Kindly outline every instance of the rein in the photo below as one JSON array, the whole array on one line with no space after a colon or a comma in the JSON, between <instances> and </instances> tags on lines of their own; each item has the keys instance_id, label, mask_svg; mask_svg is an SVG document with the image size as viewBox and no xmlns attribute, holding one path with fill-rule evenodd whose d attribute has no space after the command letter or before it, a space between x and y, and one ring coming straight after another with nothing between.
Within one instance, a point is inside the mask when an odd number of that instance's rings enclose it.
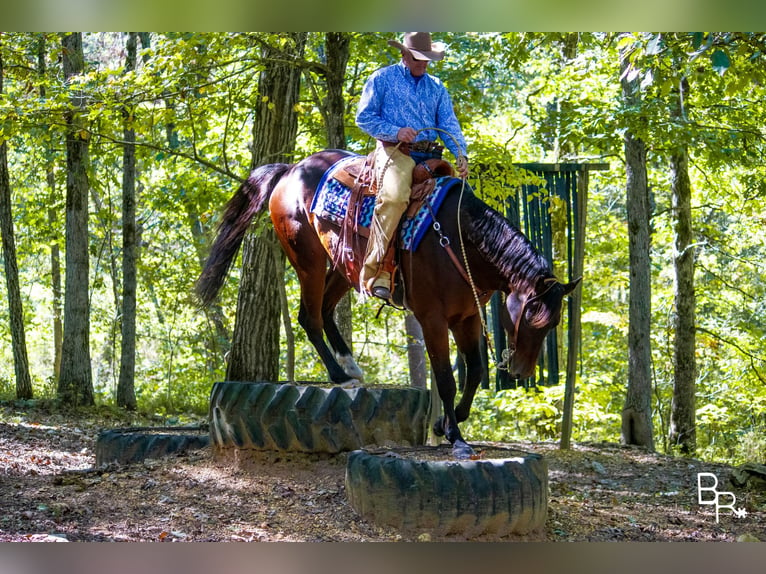
<instances>
[{"instance_id":1,"label":"rein","mask_svg":"<svg viewBox=\"0 0 766 574\"><path fill-rule=\"evenodd\" d=\"M444 248L454 265L470 286L472 291L490 356L491 356L497 370L508 370L510 362L516 351L521 321L528 305L544 297L559 281L554 277L546 278L543 283L548 283L548 287L541 293L525 298L522 304L520 312L515 322L513 337L509 342L507 348L502 351L500 363L496 360L487 324L484 315L481 311L480 297L484 296L486 292L479 293L473 278L468 260L465 242L463 238L461 220L460 222L462 200L465 192L466 178L462 177L462 182L457 211L457 225L464 265L461 265L450 245L449 239L441 231L441 227L431 209L431 214L434 222L433 227L439 236L440 245ZM454 136L445 130L437 128L428 128L448 135L458 149L459 146Z\"/></svg>"},{"instance_id":2,"label":"rein","mask_svg":"<svg viewBox=\"0 0 766 574\"><path fill-rule=\"evenodd\" d=\"M441 227L431 209L431 214L434 222L433 227L439 236L440 245L444 248L454 265L461 275L467 282L471 288L481 324L483 333L488 346L489 353L497 370L507 370L509 361L515 351L515 347L517 334L514 334L513 350L505 349L502 354L502 361L497 363L488 328L484 315L481 311L480 297L486 294L486 292L479 293L472 275L462 234L462 226L460 220L461 206L466 184L466 179L464 175L461 179L461 188L458 202L457 217L457 225L464 265L461 265L450 245L450 241L441 231ZM434 130L445 134L451 138L456 148L460 147L455 137L447 131L439 128L425 128L418 131ZM518 331L518 324L515 330Z\"/></svg>"},{"instance_id":3,"label":"rein","mask_svg":"<svg viewBox=\"0 0 766 574\"><path fill-rule=\"evenodd\" d=\"M481 311L480 297L485 295L487 291L479 293L472 275L468 259L460 218L462 201L465 192L466 176L461 177L462 184L458 201L457 216L457 225L464 265L462 265L451 246L449 238L442 233L441 227L430 204L426 202L433 220L433 228L439 237L439 244L445 251L455 267L463 278L470 286L479 316L484 336L487 343L489 353L497 370L508 370L510 362L516 351L520 326L528 305L544 297L559 281L554 277L547 278L543 281L550 284L543 292L524 299L520 312L515 322L513 337L509 342L507 348L502 351L500 363L496 359L488 328L484 315ZM418 130L418 133L429 130L437 131L447 135L451 138L456 148L460 147L455 137L447 131L439 128L430 127ZM391 158L389 157L381 172L378 184L382 184L382 177L389 165ZM398 142L394 147L399 148L405 142Z\"/></svg>"}]
</instances>

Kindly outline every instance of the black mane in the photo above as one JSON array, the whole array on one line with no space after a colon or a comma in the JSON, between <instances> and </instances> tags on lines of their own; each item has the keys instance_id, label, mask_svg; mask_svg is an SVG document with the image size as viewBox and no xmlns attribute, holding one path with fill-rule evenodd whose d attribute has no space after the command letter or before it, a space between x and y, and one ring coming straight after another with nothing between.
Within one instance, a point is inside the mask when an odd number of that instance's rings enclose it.
<instances>
[{"instance_id":1,"label":"black mane","mask_svg":"<svg viewBox=\"0 0 766 574\"><path fill-rule=\"evenodd\" d=\"M535 248L522 232L498 212L471 193L466 190L462 200L462 210L467 216L462 228L467 231L468 237L485 259L496 268L501 275L516 289L531 285L540 277L549 277L553 276L550 264Z\"/></svg>"}]
</instances>

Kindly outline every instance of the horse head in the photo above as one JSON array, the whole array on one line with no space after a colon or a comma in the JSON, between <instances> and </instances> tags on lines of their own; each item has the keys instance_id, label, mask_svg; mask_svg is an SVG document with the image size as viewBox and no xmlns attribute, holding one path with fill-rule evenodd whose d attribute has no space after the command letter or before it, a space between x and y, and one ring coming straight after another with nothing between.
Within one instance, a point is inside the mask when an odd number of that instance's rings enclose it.
<instances>
[{"instance_id":1,"label":"horse head","mask_svg":"<svg viewBox=\"0 0 766 574\"><path fill-rule=\"evenodd\" d=\"M541 348L547 334L560 323L563 298L572 293L580 282L581 278L566 284L559 282L555 277L539 278L534 287L527 292L511 291L506 300L506 308L508 315L504 317L504 325L509 337L509 348L508 367L511 377L516 379L529 377L533 374Z\"/></svg>"}]
</instances>

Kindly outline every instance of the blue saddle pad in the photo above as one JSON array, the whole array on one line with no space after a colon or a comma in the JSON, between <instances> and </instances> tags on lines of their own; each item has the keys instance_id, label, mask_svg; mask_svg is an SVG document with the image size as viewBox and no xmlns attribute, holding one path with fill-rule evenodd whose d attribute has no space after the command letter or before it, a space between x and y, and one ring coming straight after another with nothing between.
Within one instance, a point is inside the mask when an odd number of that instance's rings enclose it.
<instances>
[{"instance_id":1,"label":"blue saddle pad","mask_svg":"<svg viewBox=\"0 0 766 574\"><path fill-rule=\"evenodd\" d=\"M326 171L320 181L311 206L311 212L336 224L341 225L346 216L351 190L333 177L335 170L343 168L346 163L356 160L358 156L351 156L337 162ZM431 210L436 214L448 192L454 185L462 181L457 178L447 176L437 178L433 192L428 197L426 201L431 205L430 211L425 201L413 218L404 217L402 223L400 237L402 247L407 250L412 251L416 250L432 221ZM357 217L357 224L361 227L370 227L376 200L376 196L366 195L362 199L362 204Z\"/></svg>"}]
</instances>

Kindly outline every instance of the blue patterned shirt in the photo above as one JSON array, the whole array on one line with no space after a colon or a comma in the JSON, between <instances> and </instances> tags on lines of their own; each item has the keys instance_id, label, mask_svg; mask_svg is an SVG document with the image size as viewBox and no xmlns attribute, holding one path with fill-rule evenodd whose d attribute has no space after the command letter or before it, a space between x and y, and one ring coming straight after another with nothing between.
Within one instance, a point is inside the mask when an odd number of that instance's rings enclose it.
<instances>
[{"instance_id":1,"label":"blue patterned shirt","mask_svg":"<svg viewBox=\"0 0 766 574\"><path fill-rule=\"evenodd\" d=\"M466 143L459 123L455 115L450 96L439 79L426 73L419 78L414 78L403 62L379 69L371 75L365 84L360 100L356 118L357 126L374 138L396 143L398 130L407 126L419 130L423 128L433 127L444 130L453 136L458 143L459 150L450 136L439 131L429 130L421 132L417 135L416 140L435 140L437 135L454 156L466 155Z\"/></svg>"}]
</instances>

